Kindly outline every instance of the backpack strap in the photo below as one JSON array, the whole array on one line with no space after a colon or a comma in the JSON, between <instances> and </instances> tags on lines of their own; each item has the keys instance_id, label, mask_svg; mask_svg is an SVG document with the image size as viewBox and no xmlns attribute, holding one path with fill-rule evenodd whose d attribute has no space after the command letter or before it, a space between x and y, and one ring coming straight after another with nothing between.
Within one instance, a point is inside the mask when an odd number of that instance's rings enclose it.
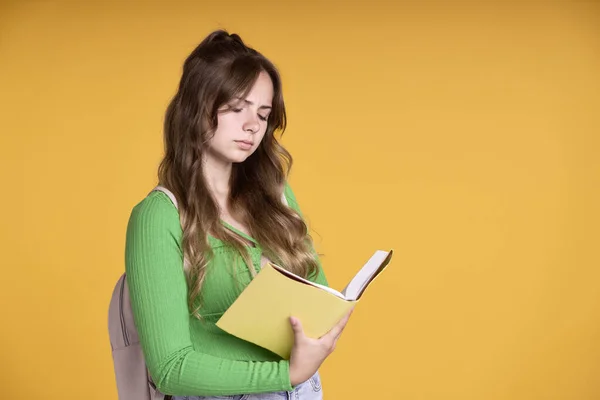
<instances>
[{"instance_id":1,"label":"backpack strap","mask_svg":"<svg viewBox=\"0 0 600 400\"><path fill-rule=\"evenodd\" d=\"M176 208L178 208L178 203L176 198L172 192L168 189L165 187L161 185L157 185L152 191L160 191L166 194L170 199Z\"/></svg>"},{"instance_id":2,"label":"backpack strap","mask_svg":"<svg viewBox=\"0 0 600 400\"><path fill-rule=\"evenodd\" d=\"M283 204L286 204L284 205L289 206L286 195L285 194L285 189L282 193L282 200Z\"/></svg>"}]
</instances>

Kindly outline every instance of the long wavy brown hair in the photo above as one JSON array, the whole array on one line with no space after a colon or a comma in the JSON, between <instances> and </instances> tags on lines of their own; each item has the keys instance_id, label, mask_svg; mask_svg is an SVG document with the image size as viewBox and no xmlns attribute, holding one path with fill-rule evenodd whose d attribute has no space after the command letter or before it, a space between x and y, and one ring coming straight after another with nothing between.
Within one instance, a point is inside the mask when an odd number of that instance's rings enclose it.
<instances>
[{"instance_id":1,"label":"long wavy brown hair","mask_svg":"<svg viewBox=\"0 0 600 400\"><path fill-rule=\"evenodd\" d=\"M189 288L188 304L192 314L200 318L202 285L212 254L208 239L209 234L238 250L253 277L256 274L243 239L223 226L219 206L209 190L202 169L202 161L207 149L207 144L217 128L217 114L219 109L237 97L244 97L249 92L262 71L270 75L274 88L272 107L265 135L255 152L243 162L234 164L231 175L228 208L243 221L251 236L260 243L266 257L289 271L306 278L316 273L318 266L308 229L300 215L281 201L284 185L292 165L292 156L276 139L275 132L283 133L286 126L286 115L279 72L269 60L257 51L247 46L237 34L230 34L224 30L217 30L208 35L185 60L178 90L167 108L164 125L165 154L158 168L159 183L172 191L178 202L183 235L182 242L184 255L188 262L187 273Z\"/></svg>"}]
</instances>

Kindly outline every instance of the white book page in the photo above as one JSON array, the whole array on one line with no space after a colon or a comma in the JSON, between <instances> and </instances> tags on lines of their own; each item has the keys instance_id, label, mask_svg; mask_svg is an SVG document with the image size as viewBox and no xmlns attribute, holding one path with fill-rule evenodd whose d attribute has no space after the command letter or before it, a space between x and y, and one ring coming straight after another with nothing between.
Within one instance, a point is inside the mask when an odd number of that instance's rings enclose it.
<instances>
[{"instance_id":1,"label":"white book page","mask_svg":"<svg viewBox=\"0 0 600 400\"><path fill-rule=\"evenodd\" d=\"M355 276L341 293L349 300L356 300L363 290L368 284L384 262L390 253L391 252L378 250L374 254Z\"/></svg>"},{"instance_id":2,"label":"white book page","mask_svg":"<svg viewBox=\"0 0 600 400\"><path fill-rule=\"evenodd\" d=\"M293 279L306 284L320 288L340 298L345 299L344 295L336 290L326 286L313 282L296 275L291 272L284 269L272 263L271 264L274 268L283 274Z\"/></svg>"}]
</instances>

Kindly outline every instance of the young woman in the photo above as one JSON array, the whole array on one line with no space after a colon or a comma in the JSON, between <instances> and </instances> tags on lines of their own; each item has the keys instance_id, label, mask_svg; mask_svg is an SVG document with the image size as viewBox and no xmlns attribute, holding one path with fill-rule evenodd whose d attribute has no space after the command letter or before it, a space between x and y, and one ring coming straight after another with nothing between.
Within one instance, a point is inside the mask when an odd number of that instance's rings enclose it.
<instances>
[{"instance_id":1,"label":"young woman","mask_svg":"<svg viewBox=\"0 0 600 400\"><path fill-rule=\"evenodd\" d=\"M133 311L148 369L159 391L176 400L219 399L321 399L322 393L318 369L333 349L348 320L350 313L322 338L309 338L303 334L301 321L290 318L296 341L289 361L264 349L230 335L216 327L216 322L266 262L272 261L297 274L322 284L327 282L292 190L286 180L292 161L290 154L278 143L274 133L285 130L286 118L280 76L273 64L257 51L245 45L238 35L219 30L208 35L186 59L178 90L167 110L164 127L165 154L158 171L160 186L167 188L175 198L175 204L165 191L153 191L133 208L127 229L126 270Z\"/></svg>"}]
</instances>

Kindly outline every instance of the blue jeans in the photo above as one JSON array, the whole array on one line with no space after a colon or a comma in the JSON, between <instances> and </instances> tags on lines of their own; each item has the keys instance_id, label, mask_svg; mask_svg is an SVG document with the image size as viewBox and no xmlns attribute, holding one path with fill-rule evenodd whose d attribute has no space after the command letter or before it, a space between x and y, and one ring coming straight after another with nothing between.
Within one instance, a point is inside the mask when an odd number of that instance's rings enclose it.
<instances>
[{"instance_id":1,"label":"blue jeans","mask_svg":"<svg viewBox=\"0 0 600 400\"><path fill-rule=\"evenodd\" d=\"M323 398L321 382L319 373L318 372L308 380L296 386L293 391L274 392L253 394L221 396L172 396L172 400L322 400Z\"/></svg>"}]
</instances>

